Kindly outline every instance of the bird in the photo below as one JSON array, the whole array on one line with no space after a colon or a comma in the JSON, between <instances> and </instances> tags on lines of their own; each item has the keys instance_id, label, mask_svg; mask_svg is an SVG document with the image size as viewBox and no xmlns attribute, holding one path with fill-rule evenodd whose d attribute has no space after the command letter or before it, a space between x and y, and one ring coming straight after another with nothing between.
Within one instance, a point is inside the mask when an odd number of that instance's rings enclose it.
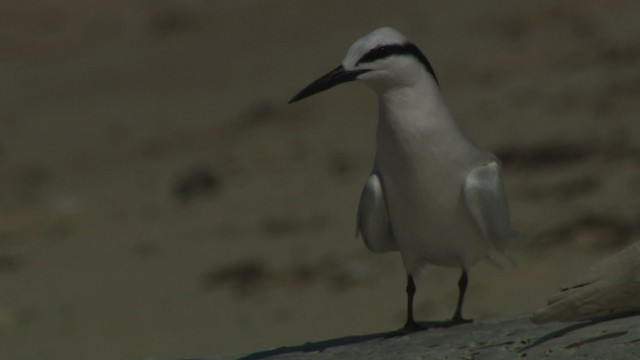
<instances>
[{"instance_id":1,"label":"bird","mask_svg":"<svg viewBox=\"0 0 640 360\"><path fill-rule=\"evenodd\" d=\"M417 46L397 30L390 27L382 27L359 39L350 46L341 64L298 92L288 103L293 103L343 83L355 81L365 84L376 94L378 102L378 120L376 134L376 149L371 172L365 182L358 206L356 236L360 235L368 249L375 253L399 251L406 273L406 292L407 296L406 321L401 330L405 334L433 327L414 320L413 303L416 287L414 279L426 264L461 269L458 285L458 299L453 317L442 323L445 327L472 322L462 316L462 308L468 283L468 271L471 266L484 259L489 259L493 251L504 252L509 238L516 234L511 225L508 205L501 173L501 163L495 155L473 143L455 122L445 103L433 67Z\"/></svg>"},{"instance_id":2,"label":"bird","mask_svg":"<svg viewBox=\"0 0 640 360\"><path fill-rule=\"evenodd\" d=\"M635 314L640 314L640 241L636 241L620 251L594 264L569 285L562 288L560 292L549 299L548 306L535 312L531 317L531 321L536 324L542 324L555 321L560 322L575 322Z\"/></svg>"}]
</instances>

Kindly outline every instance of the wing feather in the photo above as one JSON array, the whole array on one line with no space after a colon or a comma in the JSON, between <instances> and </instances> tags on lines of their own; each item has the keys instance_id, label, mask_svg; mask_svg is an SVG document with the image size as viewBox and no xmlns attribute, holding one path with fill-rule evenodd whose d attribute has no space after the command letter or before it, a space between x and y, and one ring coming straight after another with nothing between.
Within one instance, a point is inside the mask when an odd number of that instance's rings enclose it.
<instances>
[{"instance_id":1,"label":"wing feather","mask_svg":"<svg viewBox=\"0 0 640 360\"><path fill-rule=\"evenodd\" d=\"M500 165L496 162L491 162L488 164L474 168L468 175L465 180L463 192L465 204L468 209L477 223L486 240L490 242L494 248L500 251L504 251L509 238L514 236L518 233L511 228L508 205L500 172Z\"/></svg>"},{"instance_id":2,"label":"wing feather","mask_svg":"<svg viewBox=\"0 0 640 360\"><path fill-rule=\"evenodd\" d=\"M386 200L381 180L376 174L371 174L365 184L360 200L357 218L357 227L356 236L360 234L368 249L377 253L392 251L397 250L397 246L393 236L388 214Z\"/></svg>"}]
</instances>

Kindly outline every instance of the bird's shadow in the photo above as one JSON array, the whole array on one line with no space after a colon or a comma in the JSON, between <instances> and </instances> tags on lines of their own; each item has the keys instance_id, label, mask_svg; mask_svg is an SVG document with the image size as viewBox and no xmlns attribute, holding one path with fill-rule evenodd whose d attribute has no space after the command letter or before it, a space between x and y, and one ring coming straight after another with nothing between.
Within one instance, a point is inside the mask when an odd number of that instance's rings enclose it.
<instances>
[{"instance_id":1,"label":"bird's shadow","mask_svg":"<svg viewBox=\"0 0 640 360\"><path fill-rule=\"evenodd\" d=\"M331 339L315 342L309 342L301 345L289 346L285 346L273 349L257 352L242 357L237 360L254 360L267 358L272 356L298 352L320 352L329 348L354 344L371 340L385 338L390 332L381 332L383 333L378 333L362 335L357 335Z\"/></svg>"},{"instance_id":2,"label":"bird's shadow","mask_svg":"<svg viewBox=\"0 0 640 360\"><path fill-rule=\"evenodd\" d=\"M517 350L517 352L521 353L535 347L554 339L561 337L569 333L580 329L598 324L603 322L629 317L640 315L640 312L636 311L632 311L634 312L629 312L617 314L598 317L587 321L574 324L552 332L541 337L534 342L524 347Z\"/></svg>"},{"instance_id":3,"label":"bird's shadow","mask_svg":"<svg viewBox=\"0 0 640 360\"><path fill-rule=\"evenodd\" d=\"M409 332L402 328L397 330L363 335L356 335L337 338L314 342L309 342L301 345L289 346L285 346L269 350L262 351L246 355L237 360L255 360L267 358L273 356L297 352L321 352L329 348L349 345L377 339L383 340L410 334L436 328L446 328L452 326L451 321L418 321L419 328Z\"/></svg>"}]
</instances>

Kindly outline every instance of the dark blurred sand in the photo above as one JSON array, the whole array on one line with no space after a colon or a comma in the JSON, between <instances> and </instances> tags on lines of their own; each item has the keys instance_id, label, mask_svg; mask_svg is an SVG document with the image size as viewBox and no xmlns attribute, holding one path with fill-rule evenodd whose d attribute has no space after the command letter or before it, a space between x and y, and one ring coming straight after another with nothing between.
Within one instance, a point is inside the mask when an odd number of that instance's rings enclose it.
<instances>
[{"instance_id":1,"label":"dark blurred sand","mask_svg":"<svg viewBox=\"0 0 640 360\"><path fill-rule=\"evenodd\" d=\"M290 107L286 103L297 90L338 64L352 41L381 26L395 26L420 46L434 65L451 111L470 137L502 157L514 224L521 234L510 246L519 265L498 270L486 263L472 269L465 314L476 319L529 313L584 267L640 237L640 2L629 0L485 2L470 8L470 2L260 1L209 2L201 1L4 1L0 1L0 347L6 359L119 359L152 356L172 357L226 353L246 353L263 348L393 329L402 323L404 314L404 274L398 254L372 255L354 236L356 204L372 161L377 110L374 95L361 85L349 84ZM442 319L451 315L455 299L457 271L427 267L417 282L416 314L419 319Z\"/></svg>"}]
</instances>

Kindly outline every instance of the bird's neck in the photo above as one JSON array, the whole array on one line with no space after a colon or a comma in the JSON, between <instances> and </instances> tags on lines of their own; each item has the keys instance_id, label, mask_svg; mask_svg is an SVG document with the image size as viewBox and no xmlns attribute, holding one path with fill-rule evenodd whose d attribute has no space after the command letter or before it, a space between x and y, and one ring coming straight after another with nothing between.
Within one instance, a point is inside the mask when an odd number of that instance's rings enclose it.
<instances>
[{"instance_id":1,"label":"bird's neck","mask_svg":"<svg viewBox=\"0 0 640 360\"><path fill-rule=\"evenodd\" d=\"M464 137L461 131L452 118L441 94L439 87L433 78L428 76L423 76L419 81L407 86L390 87L378 93L379 103L379 124L378 137L396 136L413 138L417 137L420 141L450 138Z\"/></svg>"}]
</instances>

